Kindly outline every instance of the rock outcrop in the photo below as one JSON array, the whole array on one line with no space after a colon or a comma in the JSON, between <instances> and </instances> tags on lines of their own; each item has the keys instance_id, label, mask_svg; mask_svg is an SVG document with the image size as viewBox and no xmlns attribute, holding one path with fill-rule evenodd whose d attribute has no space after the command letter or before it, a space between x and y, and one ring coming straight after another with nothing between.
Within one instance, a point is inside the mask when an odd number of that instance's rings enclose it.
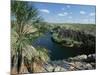
<instances>
[{"instance_id":1,"label":"rock outcrop","mask_svg":"<svg viewBox=\"0 0 100 75\"><path fill-rule=\"evenodd\" d=\"M44 65L45 72L60 72L71 71L84 70L91 70L96 68L96 66L95 59L96 61L95 56L97 55L93 54L89 54L91 55L79 55L75 57L70 57L69 59L65 60L51 61L45 64Z\"/></svg>"}]
</instances>

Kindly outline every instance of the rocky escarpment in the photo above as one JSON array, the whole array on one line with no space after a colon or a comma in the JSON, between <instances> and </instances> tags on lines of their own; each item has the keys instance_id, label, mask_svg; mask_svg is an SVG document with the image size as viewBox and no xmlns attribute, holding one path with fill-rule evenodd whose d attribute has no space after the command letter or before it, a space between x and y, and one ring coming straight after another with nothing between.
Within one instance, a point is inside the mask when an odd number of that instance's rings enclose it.
<instances>
[{"instance_id":1,"label":"rocky escarpment","mask_svg":"<svg viewBox=\"0 0 100 75\"><path fill-rule=\"evenodd\" d=\"M84 70L91 70L96 68L95 59L96 58L95 54L91 54L89 55L79 55L75 57L71 57L66 60L65 60L51 61L47 63L45 63L43 67L44 67L44 72L60 72L71 71Z\"/></svg>"},{"instance_id":2,"label":"rocky escarpment","mask_svg":"<svg viewBox=\"0 0 100 75\"><path fill-rule=\"evenodd\" d=\"M75 49L80 53L76 55L78 56L72 57L67 58L69 59L61 60L53 61L46 63L45 68L47 73L48 72L56 72L57 70L57 72L61 71L59 72L64 71L70 71L85 70L91 70L96 68L96 62L95 47L95 35L91 34L92 33L87 33L83 31L74 30L66 29L60 29L56 30L55 32L55 29L52 33L52 38L51 38L53 42L54 42L66 47L66 48L70 48L69 47L73 49L74 51Z\"/></svg>"},{"instance_id":3,"label":"rocky escarpment","mask_svg":"<svg viewBox=\"0 0 100 75\"><path fill-rule=\"evenodd\" d=\"M52 34L52 38L51 38L53 42L57 43L63 46L68 47L80 49L80 53L82 51L86 53L95 53L95 43L96 39L95 35L91 34L92 33L87 33L83 31L76 30L66 29L59 29L59 31L54 31Z\"/></svg>"}]
</instances>

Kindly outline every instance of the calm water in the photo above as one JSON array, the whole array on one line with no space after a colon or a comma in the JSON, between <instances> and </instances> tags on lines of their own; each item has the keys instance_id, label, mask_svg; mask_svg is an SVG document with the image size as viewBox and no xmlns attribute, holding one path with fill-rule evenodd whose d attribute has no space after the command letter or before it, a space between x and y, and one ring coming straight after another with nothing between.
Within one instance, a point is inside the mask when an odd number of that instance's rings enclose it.
<instances>
[{"instance_id":1,"label":"calm water","mask_svg":"<svg viewBox=\"0 0 100 75\"><path fill-rule=\"evenodd\" d=\"M72 57L78 55L76 54L80 54L80 51L76 50L78 49L72 48L67 48L62 46L58 44L53 42L51 39L51 34L49 32L44 35L45 36L40 37L34 42L33 43L34 46L41 46L47 48L49 51L50 56L51 60L56 60L67 59L68 57Z\"/></svg>"}]
</instances>

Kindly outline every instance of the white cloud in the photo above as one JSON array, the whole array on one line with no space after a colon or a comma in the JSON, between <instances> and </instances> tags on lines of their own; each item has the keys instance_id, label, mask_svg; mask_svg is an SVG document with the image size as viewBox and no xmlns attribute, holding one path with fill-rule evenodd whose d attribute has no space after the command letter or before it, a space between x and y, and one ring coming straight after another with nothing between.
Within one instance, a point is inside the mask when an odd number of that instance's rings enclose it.
<instances>
[{"instance_id":1,"label":"white cloud","mask_svg":"<svg viewBox=\"0 0 100 75\"><path fill-rule=\"evenodd\" d=\"M70 5L67 5L67 8L70 8Z\"/></svg>"},{"instance_id":2,"label":"white cloud","mask_svg":"<svg viewBox=\"0 0 100 75\"><path fill-rule=\"evenodd\" d=\"M50 13L50 11L46 9L40 9L40 11L48 14Z\"/></svg>"},{"instance_id":3,"label":"white cloud","mask_svg":"<svg viewBox=\"0 0 100 75\"><path fill-rule=\"evenodd\" d=\"M93 16L95 16L95 14L96 13L92 12L88 15Z\"/></svg>"},{"instance_id":4,"label":"white cloud","mask_svg":"<svg viewBox=\"0 0 100 75\"><path fill-rule=\"evenodd\" d=\"M65 10L65 8L62 8L62 10Z\"/></svg>"},{"instance_id":5,"label":"white cloud","mask_svg":"<svg viewBox=\"0 0 100 75\"><path fill-rule=\"evenodd\" d=\"M59 12L58 16L66 16L64 14L60 13Z\"/></svg>"},{"instance_id":6,"label":"white cloud","mask_svg":"<svg viewBox=\"0 0 100 75\"><path fill-rule=\"evenodd\" d=\"M87 13L84 11L80 11L80 14L84 14L83 15Z\"/></svg>"},{"instance_id":7,"label":"white cloud","mask_svg":"<svg viewBox=\"0 0 100 75\"><path fill-rule=\"evenodd\" d=\"M72 14L72 12L69 13Z\"/></svg>"},{"instance_id":8,"label":"white cloud","mask_svg":"<svg viewBox=\"0 0 100 75\"><path fill-rule=\"evenodd\" d=\"M62 13L65 15L68 15L68 13L66 12Z\"/></svg>"},{"instance_id":9,"label":"white cloud","mask_svg":"<svg viewBox=\"0 0 100 75\"><path fill-rule=\"evenodd\" d=\"M94 22L96 20L92 18L88 20L92 21L90 22Z\"/></svg>"},{"instance_id":10,"label":"white cloud","mask_svg":"<svg viewBox=\"0 0 100 75\"><path fill-rule=\"evenodd\" d=\"M83 19L84 22L88 22L90 20L88 19Z\"/></svg>"},{"instance_id":11,"label":"white cloud","mask_svg":"<svg viewBox=\"0 0 100 75\"><path fill-rule=\"evenodd\" d=\"M69 14L66 12L62 12L64 13L59 13L58 16L65 16Z\"/></svg>"},{"instance_id":12,"label":"white cloud","mask_svg":"<svg viewBox=\"0 0 100 75\"><path fill-rule=\"evenodd\" d=\"M70 8L70 5L68 5L64 8L62 8L62 10L66 10L66 8Z\"/></svg>"},{"instance_id":13,"label":"white cloud","mask_svg":"<svg viewBox=\"0 0 100 75\"><path fill-rule=\"evenodd\" d=\"M70 19L72 19L72 16L67 17Z\"/></svg>"}]
</instances>

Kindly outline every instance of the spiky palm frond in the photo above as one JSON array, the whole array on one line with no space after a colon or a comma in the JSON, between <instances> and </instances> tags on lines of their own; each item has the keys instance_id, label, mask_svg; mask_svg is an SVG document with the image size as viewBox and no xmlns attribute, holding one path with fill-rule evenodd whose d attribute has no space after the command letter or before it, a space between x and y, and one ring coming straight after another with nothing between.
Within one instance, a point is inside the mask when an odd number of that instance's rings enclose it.
<instances>
[{"instance_id":1,"label":"spiky palm frond","mask_svg":"<svg viewBox=\"0 0 100 75\"><path fill-rule=\"evenodd\" d=\"M36 47L38 54L38 55L40 58L41 59L45 62L46 61L50 60L49 55L47 49L46 49L42 47L38 47L40 46Z\"/></svg>"},{"instance_id":2,"label":"spiky palm frond","mask_svg":"<svg viewBox=\"0 0 100 75\"><path fill-rule=\"evenodd\" d=\"M32 58L36 57L35 58L35 59L39 57L43 57L41 56L46 55L42 49L39 53L38 50L33 47L32 48L32 43L35 37L36 39L37 35L33 33L37 32L37 29L32 27L34 26L33 25L37 22L39 18L37 9L34 8L36 7L29 5L29 3L28 2L18 1L12 1L11 4L11 11L13 18L14 16L14 21L13 19L11 20L15 22L11 22L13 26L10 27L12 27L11 30L11 50L12 54L11 54L13 59L12 62L13 64L14 62L13 67L14 65L17 69L17 72L20 73L21 66L24 61L23 58L24 60L24 56L27 60L28 61L26 62L31 64L32 62ZM29 67L28 69L31 73L32 71L32 69L31 71ZM40 64L42 62L41 59L39 60ZM43 58L42 60L44 60Z\"/></svg>"}]
</instances>

